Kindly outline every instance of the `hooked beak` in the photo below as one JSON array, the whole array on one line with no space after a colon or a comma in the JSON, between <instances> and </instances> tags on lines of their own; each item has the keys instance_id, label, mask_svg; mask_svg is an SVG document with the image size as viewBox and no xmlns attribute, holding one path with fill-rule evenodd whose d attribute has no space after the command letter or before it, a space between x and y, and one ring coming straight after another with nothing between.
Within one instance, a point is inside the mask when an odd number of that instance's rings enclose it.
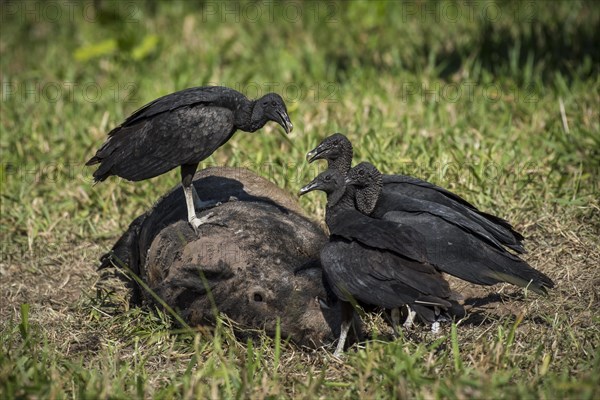
<instances>
[{"instance_id":1,"label":"hooked beak","mask_svg":"<svg viewBox=\"0 0 600 400\"><path fill-rule=\"evenodd\" d=\"M314 190L317 190L319 187L318 183L314 180L308 184L300 189L299 191L299 195L301 196L305 194Z\"/></svg>"},{"instance_id":2,"label":"hooked beak","mask_svg":"<svg viewBox=\"0 0 600 400\"><path fill-rule=\"evenodd\" d=\"M277 114L279 118L279 121L277 121L284 129L286 131L286 135L293 131L293 124L292 124L288 115L287 112L283 111L277 111Z\"/></svg>"},{"instance_id":3,"label":"hooked beak","mask_svg":"<svg viewBox=\"0 0 600 400\"><path fill-rule=\"evenodd\" d=\"M352 185L354 183L351 177L349 176L348 175L345 179L345 184L348 185Z\"/></svg>"},{"instance_id":4,"label":"hooked beak","mask_svg":"<svg viewBox=\"0 0 600 400\"><path fill-rule=\"evenodd\" d=\"M321 309L329 310L330 308L329 304L323 299L322 298L317 296L316 299Z\"/></svg>"},{"instance_id":5,"label":"hooked beak","mask_svg":"<svg viewBox=\"0 0 600 400\"><path fill-rule=\"evenodd\" d=\"M306 154L306 158L309 163L311 163L316 160L321 158L320 156L327 151L325 150L327 149L322 149L321 146L317 146L316 148L310 151Z\"/></svg>"}]
</instances>

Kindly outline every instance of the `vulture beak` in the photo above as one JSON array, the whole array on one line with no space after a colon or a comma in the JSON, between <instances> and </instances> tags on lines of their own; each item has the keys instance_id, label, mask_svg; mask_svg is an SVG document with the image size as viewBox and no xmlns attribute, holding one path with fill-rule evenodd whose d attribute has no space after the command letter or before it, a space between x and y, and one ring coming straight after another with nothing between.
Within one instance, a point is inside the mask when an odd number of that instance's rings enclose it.
<instances>
[{"instance_id":1,"label":"vulture beak","mask_svg":"<svg viewBox=\"0 0 600 400\"><path fill-rule=\"evenodd\" d=\"M300 189L299 194L301 196L309 192L319 189L319 183L314 180L308 184Z\"/></svg>"},{"instance_id":2,"label":"vulture beak","mask_svg":"<svg viewBox=\"0 0 600 400\"><path fill-rule=\"evenodd\" d=\"M319 156L327 151L326 147L325 149L321 148L321 144L314 149L308 152L306 156L307 162L311 163L316 160L322 158Z\"/></svg>"},{"instance_id":3,"label":"vulture beak","mask_svg":"<svg viewBox=\"0 0 600 400\"><path fill-rule=\"evenodd\" d=\"M279 118L279 121L277 121L284 129L286 131L286 135L293 131L293 124L292 124L288 115L287 112L283 111L277 111L277 114Z\"/></svg>"},{"instance_id":4,"label":"vulture beak","mask_svg":"<svg viewBox=\"0 0 600 400\"><path fill-rule=\"evenodd\" d=\"M325 300L317 296L317 298L316 299L321 309L329 310L330 308L330 307Z\"/></svg>"}]
</instances>

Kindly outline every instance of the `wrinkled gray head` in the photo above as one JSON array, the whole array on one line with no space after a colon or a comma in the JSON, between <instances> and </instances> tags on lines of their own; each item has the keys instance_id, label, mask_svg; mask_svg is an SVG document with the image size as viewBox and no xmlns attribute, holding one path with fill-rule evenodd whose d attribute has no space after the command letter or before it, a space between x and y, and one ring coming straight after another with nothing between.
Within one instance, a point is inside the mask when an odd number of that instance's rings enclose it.
<instances>
[{"instance_id":1,"label":"wrinkled gray head","mask_svg":"<svg viewBox=\"0 0 600 400\"><path fill-rule=\"evenodd\" d=\"M358 188L363 188L369 186L382 186L382 175L374 165L368 162L361 162L349 171L346 176L345 183L352 185Z\"/></svg>"},{"instance_id":2,"label":"wrinkled gray head","mask_svg":"<svg viewBox=\"0 0 600 400\"><path fill-rule=\"evenodd\" d=\"M302 195L315 190L319 190L324 192L327 194L328 202L328 206L335 205L343 195L346 189L345 178L339 171L332 169L328 169L320 174L308 184L299 190L299 194Z\"/></svg>"},{"instance_id":3,"label":"wrinkled gray head","mask_svg":"<svg viewBox=\"0 0 600 400\"><path fill-rule=\"evenodd\" d=\"M328 161L328 165L330 169L335 169L344 174L350 169L353 155L353 150L351 142L342 133L336 133L326 138L314 149L307 153L307 159L309 163L319 159L324 159Z\"/></svg>"},{"instance_id":4,"label":"wrinkled gray head","mask_svg":"<svg viewBox=\"0 0 600 400\"><path fill-rule=\"evenodd\" d=\"M346 176L345 183L347 185L355 187L356 204L356 208L363 213L369 216L373 211L379 198L383 185L383 179L382 175L373 164L366 162L361 162L349 171Z\"/></svg>"},{"instance_id":5,"label":"wrinkled gray head","mask_svg":"<svg viewBox=\"0 0 600 400\"><path fill-rule=\"evenodd\" d=\"M327 225L331 227L336 215L339 211L353 209L355 208L355 200L354 188L346 186L345 181L345 176L340 172L334 169L329 169L319 174L313 181L300 189L299 193L301 196L311 191L318 190L325 192L327 195L327 202L325 220Z\"/></svg>"},{"instance_id":6,"label":"wrinkled gray head","mask_svg":"<svg viewBox=\"0 0 600 400\"><path fill-rule=\"evenodd\" d=\"M252 118L251 124L253 131L261 128L269 121L273 121L279 124L288 134L292 131L293 127L288 114L286 105L281 96L275 93L268 93L255 101L251 119Z\"/></svg>"}]
</instances>

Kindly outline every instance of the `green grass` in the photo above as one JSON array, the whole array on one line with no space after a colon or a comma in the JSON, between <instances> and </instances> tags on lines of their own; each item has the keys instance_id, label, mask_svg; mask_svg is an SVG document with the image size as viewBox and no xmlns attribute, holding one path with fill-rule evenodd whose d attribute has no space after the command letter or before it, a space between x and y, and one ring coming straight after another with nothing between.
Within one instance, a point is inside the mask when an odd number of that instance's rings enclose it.
<instances>
[{"instance_id":1,"label":"green grass","mask_svg":"<svg viewBox=\"0 0 600 400\"><path fill-rule=\"evenodd\" d=\"M599 7L593 2L477 2L470 11L461 3L393 2L307 3L241 4L228 15L220 2L104 2L96 12L89 3L73 3L69 11L63 3L3 3L0 25L1 132L0 397L83 398L222 398L407 398L597 398L600 372L598 295L600 142ZM483 311L482 324L450 327L439 339L422 332L391 342L379 338L349 350L342 362L329 358L330 350L305 352L282 340L266 338L253 342L237 341L226 319L214 332L174 331L167 316L153 310L129 308L124 288L100 281L94 269L98 259L133 220L179 180L177 170L154 180L132 184L114 178L92 187L91 170L83 166L111 128L143 103L176 90L210 83L239 88L251 97L273 88L285 97L295 129L287 141L273 123L255 134L239 133L204 164L245 166L294 193L324 166L306 164L304 155L323 137L337 131L347 134L355 146L357 160L369 159L385 173L405 172L452 189L484 209L509 219L527 236L527 261L553 278L558 286L547 298L526 295L523 301L508 287L491 288L509 297ZM322 220L325 198L312 194L299 200L307 212ZM372 326L375 338L386 336L376 322Z\"/></svg>"}]
</instances>

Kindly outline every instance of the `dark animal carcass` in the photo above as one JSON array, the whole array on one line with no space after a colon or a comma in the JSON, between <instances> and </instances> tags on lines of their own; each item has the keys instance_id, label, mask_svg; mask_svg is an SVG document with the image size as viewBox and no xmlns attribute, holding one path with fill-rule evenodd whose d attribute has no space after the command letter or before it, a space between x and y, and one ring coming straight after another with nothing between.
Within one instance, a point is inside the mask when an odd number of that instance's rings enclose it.
<instances>
[{"instance_id":1,"label":"dark animal carcass","mask_svg":"<svg viewBox=\"0 0 600 400\"><path fill-rule=\"evenodd\" d=\"M209 222L199 227L197 235L186 220L186 210L183 206L182 191L175 188L160 200L151 210L134 221L108 254L103 256L101 268L111 265L126 265L191 325L211 324L215 321L211 295L217 309L243 328L264 329L268 335L274 335L279 317L282 337L288 337L297 344L315 347L335 339L333 330L339 330L339 313L333 309L321 308L319 298L326 298L327 294L323 284L319 253L327 238L322 229L304 215L296 200L278 187L244 169L224 168L209 168L196 174L194 184L202 199L217 202L217 206L201 211L202 216L211 214ZM134 299L152 300L151 295L136 285Z\"/></svg>"}]
</instances>

